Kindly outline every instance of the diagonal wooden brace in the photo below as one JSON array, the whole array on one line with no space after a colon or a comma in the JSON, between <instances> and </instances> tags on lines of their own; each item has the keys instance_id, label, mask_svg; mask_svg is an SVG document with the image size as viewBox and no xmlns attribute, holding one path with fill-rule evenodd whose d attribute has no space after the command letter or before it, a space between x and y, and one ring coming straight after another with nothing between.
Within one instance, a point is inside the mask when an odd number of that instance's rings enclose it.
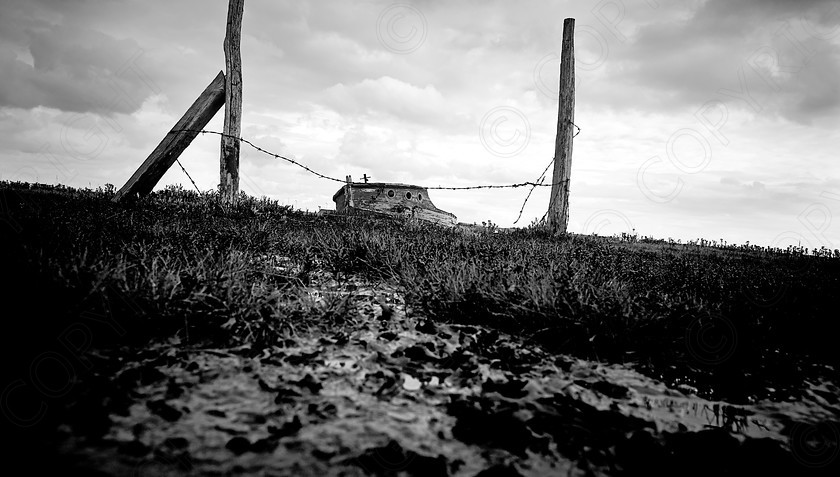
<instances>
[{"instance_id":1,"label":"diagonal wooden brace","mask_svg":"<svg viewBox=\"0 0 840 477\"><path fill-rule=\"evenodd\" d=\"M131 177L112 199L116 202L127 196L144 195L149 194L169 168L173 165L180 155L225 103L225 76L221 70L212 81Z\"/></svg>"}]
</instances>

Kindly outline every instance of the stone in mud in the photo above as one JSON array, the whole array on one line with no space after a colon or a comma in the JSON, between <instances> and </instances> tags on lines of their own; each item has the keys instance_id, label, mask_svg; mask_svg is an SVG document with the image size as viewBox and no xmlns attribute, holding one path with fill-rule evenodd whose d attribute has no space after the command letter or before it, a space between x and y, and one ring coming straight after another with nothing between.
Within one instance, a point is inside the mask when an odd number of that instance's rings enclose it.
<instances>
[{"instance_id":1,"label":"stone in mud","mask_svg":"<svg viewBox=\"0 0 840 477\"><path fill-rule=\"evenodd\" d=\"M376 374L380 375L382 382L378 388L374 391L373 395L381 398L390 396L396 392L398 382L395 376L390 374L386 374L378 370ZM372 376L375 378L376 376Z\"/></svg>"},{"instance_id":2,"label":"stone in mud","mask_svg":"<svg viewBox=\"0 0 840 477\"><path fill-rule=\"evenodd\" d=\"M274 451L279 445L278 437L274 436L269 436L257 440L252 444L248 450L255 453L270 453Z\"/></svg>"},{"instance_id":3,"label":"stone in mud","mask_svg":"<svg viewBox=\"0 0 840 477\"><path fill-rule=\"evenodd\" d=\"M317 458L323 460L330 460L336 455L336 451L329 449L314 448L311 452L312 455Z\"/></svg>"},{"instance_id":4,"label":"stone in mud","mask_svg":"<svg viewBox=\"0 0 840 477\"><path fill-rule=\"evenodd\" d=\"M146 455L151 451L150 447L144 444L138 440L133 440L126 443L120 445L118 451L122 454L127 455L133 457L142 457Z\"/></svg>"},{"instance_id":5,"label":"stone in mud","mask_svg":"<svg viewBox=\"0 0 840 477\"><path fill-rule=\"evenodd\" d=\"M489 347L498 344L500 340L500 333L498 330L490 328L492 329L477 329L478 343L480 345Z\"/></svg>"},{"instance_id":6,"label":"stone in mud","mask_svg":"<svg viewBox=\"0 0 840 477\"><path fill-rule=\"evenodd\" d=\"M569 372L571 368L574 363L571 359L564 356L560 356L554 360L554 364L561 370L565 372Z\"/></svg>"},{"instance_id":7,"label":"stone in mud","mask_svg":"<svg viewBox=\"0 0 840 477\"><path fill-rule=\"evenodd\" d=\"M317 349L311 352L305 352L298 354L292 354L288 355L283 358L286 362L294 366L302 365L307 364L313 361L319 354L320 356L321 351Z\"/></svg>"},{"instance_id":8,"label":"stone in mud","mask_svg":"<svg viewBox=\"0 0 840 477\"><path fill-rule=\"evenodd\" d=\"M156 366L147 363L140 366L123 370L116 378L116 383L122 387L133 388L139 385L147 385L155 383L166 378L166 375L161 372Z\"/></svg>"},{"instance_id":9,"label":"stone in mud","mask_svg":"<svg viewBox=\"0 0 840 477\"><path fill-rule=\"evenodd\" d=\"M257 382L259 387L262 391L269 392L275 392L279 390L279 388L275 386L268 384L265 380L260 377L258 377Z\"/></svg>"},{"instance_id":10,"label":"stone in mud","mask_svg":"<svg viewBox=\"0 0 840 477\"><path fill-rule=\"evenodd\" d=\"M182 417L183 413L169 404L164 400L158 400L150 401L146 404L148 408L153 414L157 415L167 421L172 422L176 421Z\"/></svg>"},{"instance_id":11,"label":"stone in mud","mask_svg":"<svg viewBox=\"0 0 840 477\"><path fill-rule=\"evenodd\" d=\"M403 349L403 355L408 358L415 361L437 362L441 359L431 352L427 347L420 344L416 344Z\"/></svg>"},{"instance_id":12,"label":"stone in mud","mask_svg":"<svg viewBox=\"0 0 840 477\"><path fill-rule=\"evenodd\" d=\"M274 400L275 404L290 403L295 402L298 397L302 396L300 393L292 389L286 388L280 388L276 390L278 393Z\"/></svg>"},{"instance_id":13,"label":"stone in mud","mask_svg":"<svg viewBox=\"0 0 840 477\"><path fill-rule=\"evenodd\" d=\"M447 461L442 455L435 457L426 456L410 450L405 450L396 440L391 440L387 445L368 449L358 456L350 459L346 463L360 467L368 474L377 475L400 475L405 474L415 476L428 476L433 477L448 476Z\"/></svg>"},{"instance_id":14,"label":"stone in mud","mask_svg":"<svg viewBox=\"0 0 840 477\"><path fill-rule=\"evenodd\" d=\"M437 332L437 328L433 322L429 320L424 320L417 325L415 329L420 332L427 334L433 335Z\"/></svg>"},{"instance_id":15,"label":"stone in mud","mask_svg":"<svg viewBox=\"0 0 840 477\"><path fill-rule=\"evenodd\" d=\"M495 345L487 347L482 354L491 359L491 364L494 368L518 374L523 374L528 372L532 369L532 365L539 360L535 356L524 349L519 344L506 342L503 341Z\"/></svg>"},{"instance_id":16,"label":"stone in mud","mask_svg":"<svg viewBox=\"0 0 840 477\"><path fill-rule=\"evenodd\" d=\"M322 388L322 384L315 378L310 374L306 374L303 378L293 383L297 386L309 390L313 394L318 394Z\"/></svg>"},{"instance_id":17,"label":"stone in mud","mask_svg":"<svg viewBox=\"0 0 840 477\"><path fill-rule=\"evenodd\" d=\"M159 370L156 366L151 365L147 365L142 367L139 380L141 385L147 385L155 383L162 380L166 378L166 375Z\"/></svg>"},{"instance_id":18,"label":"stone in mud","mask_svg":"<svg viewBox=\"0 0 840 477\"><path fill-rule=\"evenodd\" d=\"M473 369L477 366L474 362L475 356L474 354L461 348L459 348L450 355L447 359L442 361L441 364L444 367L455 370L456 369Z\"/></svg>"},{"instance_id":19,"label":"stone in mud","mask_svg":"<svg viewBox=\"0 0 840 477\"><path fill-rule=\"evenodd\" d=\"M386 321L390 320L393 316L394 312L393 308L389 305L383 302L377 301L376 303L381 307L381 313L378 318L381 321Z\"/></svg>"},{"instance_id":20,"label":"stone in mud","mask_svg":"<svg viewBox=\"0 0 840 477\"><path fill-rule=\"evenodd\" d=\"M227 443L225 447L236 455L240 455L250 450L251 446L251 442L246 438L241 436L237 436L230 439Z\"/></svg>"},{"instance_id":21,"label":"stone in mud","mask_svg":"<svg viewBox=\"0 0 840 477\"><path fill-rule=\"evenodd\" d=\"M332 403L327 402L325 403L310 403L307 408L308 413L322 419L327 419L333 417L337 414L338 410L336 406Z\"/></svg>"},{"instance_id":22,"label":"stone in mud","mask_svg":"<svg viewBox=\"0 0 840 477\"><path fill-rule=\"evenodd\" d=\"M529 381L512 379L502 382L497 382L487 379L482 385L483 392L487 393L494 392L511 399L518 399L528 395L528 391L524 389L528 382Z\"/></svg>"},{"instance_id":23,"label":"stone in mud","mask_svg":"<svg viewBox=\"0 0 840 477\"><path fill-rule=\"evenodd\" d=\"M453 437L469 444L486 445L502 449L524 458L526 449L533 443L537 447L542 447L523 421L514 415L515 409L509 408L495 409L492 401L485 399L469 397L454 400L447 407L447 412L458 420L452 430Z\"/></svg>"},{"instance_id":24,"label":"stone in mud","mask_svg":"<svg viewBox=\"0 0 840 477\"><path fill-rule=\"evenodd\" d=\"M623 386L615 384L605 380L600 380L591 385L591 389L613 399L623 399L628 397L629 393L629 389Z\"/></svg>"},{"instance_id":25,"label":"stone in mud","mask_svg":"<svg viewBox=\"0 0 840 477\"><path fill-rule=\"evenodd\" d=\"M498 464L483 470L474 476L476 477L522 477L522 474L512 465Z\"/></svg>"},{"instance_id":26,"label":"stone in mud","mask_svg":"<svg viewBox=\"0 0 840 477\"><path fill-rule=\"evenodd\" d=\"M166 393L165 395L166 399L176 399L180 397L184 392L184 388L173 379L175 378L170 378L167 384Z\"/></svg>"},{"instance_id":27,"label":"stone in mud","mask_svg":"<svg viewBox=\"0 0 840 477\"><path fill-rule=\"evenodd\" d=\"M559 452L570 459L577 460L585 460L592 463L602 462L611 459L604 451L625 440L627 435L635 431L656 428L653 424L642 419L626 416L615 410L600 410L591 405L565 395L558 393L551 397L537 399L527 406L534 415L528 422L529 429L538 434L551 436Z\"/></svg>"},{"instance_id":28,"label":"stone in mud","mask_svg":"<svg viewBox=\"0 0 840 477\"><path fill-rule=\"evenodd\" d=\"M289 436L295 434L302 428L302 424L299 417L296 414L293 419L284 423L281 427L278 427L270 425L268 426L268 430L273 436L278 437L282 437Z\"/></svg>"}]
</instances>

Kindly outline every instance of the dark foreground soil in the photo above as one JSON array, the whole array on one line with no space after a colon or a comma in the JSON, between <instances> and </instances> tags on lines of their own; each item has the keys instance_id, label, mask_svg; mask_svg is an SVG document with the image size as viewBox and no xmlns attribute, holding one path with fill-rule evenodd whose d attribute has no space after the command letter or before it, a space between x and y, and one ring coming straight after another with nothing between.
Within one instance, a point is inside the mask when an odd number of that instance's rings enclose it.
<instances>
[{"instance_id":1,"label":"dark foreground soil","mask_svg":"<svg viewBox=\"0 0 840 477\"><path fill-rule=\"evenodd\" d=\"M385 285L327 282L309 288L313 300L344 298L353 304L330 328L288 333L277 347L255 351L249 345L226 349L204 347L178 337L141 348L126 346L87 353L91 371L56 418L54 434L39 437L29 468L88 475L416 475L421 476L612 475L802 475L807 474L838 475L838 387L829 382L811 382L797 400L734 405L700 399L689 386L669 387L628 368L550 354L534 344L478 326L446 325L406 317L401 291Z\"/></svg>"}]
</instances>

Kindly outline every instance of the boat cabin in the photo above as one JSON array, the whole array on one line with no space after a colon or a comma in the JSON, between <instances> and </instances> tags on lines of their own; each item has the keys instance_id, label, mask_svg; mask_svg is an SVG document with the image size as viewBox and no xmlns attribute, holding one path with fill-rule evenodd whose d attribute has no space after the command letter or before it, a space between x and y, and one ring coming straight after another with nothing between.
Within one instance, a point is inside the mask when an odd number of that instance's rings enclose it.
<instances>
[{"instance_id":1,"label":"boat cabin","mask_svg":"<svg viewBox=\"0 0 840 477\"><path fill-rule=\"evenodd\" d=\"M382 214L412 218L448 226L454 226L458 222L455 215L437 208L432 202L426 189L418 186L396 183L358 183L348 182L334 194L333 199L336 205L336 213L343 214L365 213Z\"/></svg>"}]
</instances>

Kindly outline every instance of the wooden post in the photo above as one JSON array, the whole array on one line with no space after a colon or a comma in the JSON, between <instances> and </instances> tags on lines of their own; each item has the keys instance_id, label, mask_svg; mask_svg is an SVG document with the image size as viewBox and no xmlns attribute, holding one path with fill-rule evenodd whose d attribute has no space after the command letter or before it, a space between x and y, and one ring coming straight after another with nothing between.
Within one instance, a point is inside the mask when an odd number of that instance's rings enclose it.
<instances>
[{"instance_id":1,"label":"wooden post","mask_svg":"<svg viewBox=\"0 0 840 477\"><path fill-rule=\"evenodd\" d=\"M244 0L229 0L229 6L225 39L223 44L226 63L225 95L226 99L223 134L221 141L220 164L220 196L222 201L226 203L233 203L238 195L239 185L239 164L242 100L242 80L240 46L241 25L244 8Z\"/></svg>"},{"instance_id":2,"label":"wooden post","mask_svg":"<svg viewBox=\"0 0 840 477\"><path fill-rule=\"evenodd\" d=\"M149 193L197 135L199 130L203 129L225 102L225 74L220 71L213 81L206 88L148 157L113 198L115 202L120 200L124 197L137 194L144 195Z\"/></svg>"},{"instance_id":3,"label":"wooden post","mask_svg":"<svg viewBox=\"0 0 840 477\"><path fill-rule=\"evenodd\" d=\"M354 204L352 198L352 179L351 175L346 175L346 182L344 187L345 189L345 201L346 205L351 207L355 205Z\"/></svg>"},{"instance_id":4,"label":"wooden post","mask_svg":"<svg viewBox=\"0 0 840 477\"><path fill-rule=\"evenodd\" d=\"M556 135L554 168L551 193L548 214L548 224L555 233L566 233L569 217L569 188L572 157L575 95L574 52L574 18L566 18L564 22L559 83L559 98L557 131Z\"/></svg>"}]
</instances>

